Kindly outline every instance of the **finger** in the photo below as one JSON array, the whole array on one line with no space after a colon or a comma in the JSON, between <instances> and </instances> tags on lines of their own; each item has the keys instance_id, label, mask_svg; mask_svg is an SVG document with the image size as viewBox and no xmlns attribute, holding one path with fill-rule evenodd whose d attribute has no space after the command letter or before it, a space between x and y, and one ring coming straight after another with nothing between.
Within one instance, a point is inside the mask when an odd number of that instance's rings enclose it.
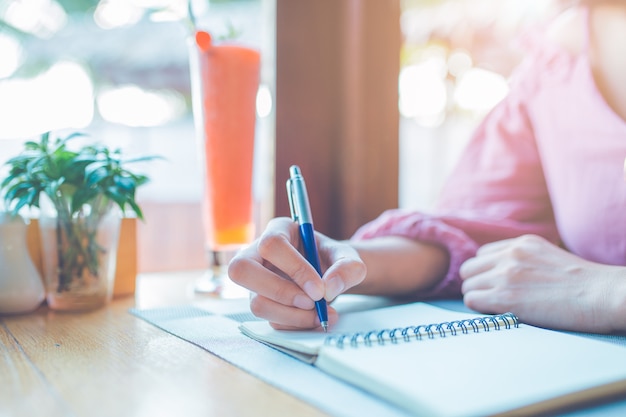
<instances>
[{"instance_id":1,"label":"finger","mask_svg":"<svg viewBox=\"0 0 626 417\"><path fill-rule=\"evenodd\" d=\"M483 255L501 252L501 251L505 250L512 245L517 238L512 238L510 239L506 239L488 243L481 246L477 251L477 255Z\"/></svg>"},{"instance_id":2,"label":"finger","mask_svg":"<svg viewBox=\"0 0 626 417\"><path fill-rule=\"evenodd\" d=\"M473 291L477 291L489 289L494 288L497 284L498 277L496 273L492 270L484 273L478 274L468 278L464 279L461 286L461 291L464 295L469 293Z\"/></svg>"},{"instance_id":3,"label":"finger","mask_svg":"<svg viewBox=\"0 0 626 417\"><path fill-rule=\"evenodd\" d=\"M498 297L495 290L491 288L487 289L472 291L465 293L463 299L465 305L469 308L476 311L487 314L499 314L507 312L502 310L502 307L496 304Z\"/></svg>"},{"instance_id":4,"label":"finger","mask_svg":"<svg viewBox=\"0 0 626 417\"><path fill-rule=\"evenodd\" d=\"M308 296L293 282L282 277L262 264L262 260L251 250L244 250L231 261L228 267L228 274L232 281L253 292L272 300L280 304L296 307L301 309L310 310L314 308L314 301Z\"/></svg>"},{"instance_id":5,"label":"finger","mask_svg":"<svg viewBox=\"0 0 626 417\"><path fill-rule=\"evenodd\" d=\"M514 238L506 239L489 243L481 246L476 253L481 255L509 250L514 247L536 248L540 248L544 246L544 244L548 243L546 239L540 236L532 234L526 234Z\"/></svg>"},{"instance_id":6,"label":"finger","mask_svg":"<svg viewBox=\"0 0 626 417\"><path fill-rule=\"evenodd\" d=\"M340 294L362 282L366 275L366 266L355 249L347 243L328 238L322 234L318 234L317 237L322 264L328 266L323 278L325 286L325 291L324 298L329 302L333 300Z\"/></svg>"},{"instance_id":7,"label":"finger","mask_svg":"<svg viewBox=\"0 0 626 417\"><path fill-rule=\"evenodd\" d=\"M328 328L331 329L337 322L339 317L337 312L329 306L328 311ZM270 325L274 328L278 330L302 330L307 329L300 327L291 325L283 324L279 324L274 322L270 322ZM321 325L319 323L319 318L316 323L317 323L317 327L313 327L314 329L319 328L321 329Z\"/></svg>"},{"instance_id":8,"label":"finger","mask_svg":"<svg viewBox=\"0 0 626 417\"><path fill-rule=\"evenodd\" d=\"M459 270L459 274L462 279L466 280L480 274L484 273L493 269L501 259L501 255L499 251L498 252L494 251L495 252L479 253L474 257L467 260L462 264Z\"/></svg>"},{"instance_id":9,"label":"finger","mask_svg":"<svg viewBox=\"0 0 626 417\"><path fill-rule=\"evenodd\" d=\"M269 298L257 294L251 297L250 304L251 312L256 316L267 320L277 326L288 326L298 328L317 328L320 324L314 309L305 310L281 304Z\"/></svg>"},{"instance_id":10,"label":"finger","mask_svg":"<svg viewBox=\"0 0 626 417\"><path fill-rule=\"evenodd\" d=\"M340 294L357 285L363 281L366 275L366 268L364 263L359 259L346 257L337 259L326 272L324 276L325 286L326 289L324 298L329 302L333 300Z\"/></svg>"},{"instance_id":11,"label":"finger","mask_svg":"<svg viewBox=\"0 0 626 417\"><path fill-rule=\"evenodd\" d=\"M339 316L337 312L333 309L329 308L328 311L328 329L332 329L332 328L339 320ZM270 326L277 330L306 330L307 328L300 327L296 326L292 326L284 324L280 324L272 322L270 322ZM312 327L313 329L322 328L318 319L317 323L318 323L317 327Z\"/></svg>"},{"instance_id":12,"label":"finger","mask_svg":"<svg viewBox=\"0 0 626 417\"><path fill-rule=\"evenodd\" d=\"M269 227L258 240L257 249L260 256L282 271L294 282L313 300L318 300L324 297L324 286L317 271L312 266L303 256L296 247L299 243L299 237L296 224L291 221L289 225L284 223L285 219L273 219L282 222L284 227L280 228Z\"/></svg>"},{"instance_id":13,"label":"finger","mask_svg":"<svg viewBox=\"0 0 626 417\"><path fill-rule=\"evenodd\" d=\"M315 310L304 310L277 303L275 301L257 294L251 296L250 306L252 313L256 316L268 320L272 326L277 329L289 330L300 329L312 329L320 327L320 322ZM328 310L330 322L337 322L337 312L330 306Z\"/></svg>"}]
</instances>

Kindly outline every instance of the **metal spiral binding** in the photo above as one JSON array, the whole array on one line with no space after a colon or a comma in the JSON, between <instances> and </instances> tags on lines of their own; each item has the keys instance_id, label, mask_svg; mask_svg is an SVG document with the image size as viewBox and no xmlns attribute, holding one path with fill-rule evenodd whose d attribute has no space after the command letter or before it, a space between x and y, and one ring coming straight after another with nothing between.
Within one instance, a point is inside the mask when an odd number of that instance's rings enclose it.
<instances>
[{"instance_id":1,"label":"metal spiral binding","mask_svg":"<svg viewBox=\"0 0 626 417\"><path fill-rule=\"evenodd\" d=\"M508 312L500 315L486 316L446 322L378 330L330 335L326 337L325 344L342 348L346 346L357 347L361 345L370 346L374 344L383 345L387 343L409 342L413 340L432 339L439 337L456 336L459 332L463 334L493 331L515 327L519 327L519 319L512 313Z\"/></svg>"}]
</instances>

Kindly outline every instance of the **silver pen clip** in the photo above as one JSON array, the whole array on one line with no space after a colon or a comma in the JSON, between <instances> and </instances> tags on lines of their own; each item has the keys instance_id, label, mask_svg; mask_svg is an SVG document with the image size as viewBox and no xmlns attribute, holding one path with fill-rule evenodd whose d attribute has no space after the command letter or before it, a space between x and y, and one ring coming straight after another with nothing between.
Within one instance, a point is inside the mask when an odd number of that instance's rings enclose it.
<instances>
[{"instance_id":1,"label":"silver pen clip","mask_svg":"<svg viewBox=\"0 0 626 417\"><path fill-rule=\"evenodd\" d=\"M293 181L291 178L287 180L286 185L287 191L287 195L289 203L291 218L296 222L298 221L298 217L296 209L294 204L293 189Z\"/></svg>"},{"instance_id":2,"label":"silver pen clip","mask_svg":"<svg viewBox=\"0 0 626 417\"><path fill-rule=\"evenodd\" d=\"M290 177L287 181L286 185L291 214L292 219L300 224L308 223L312 224L312 218L305 184L303 176L301 175L300 168L296 165L290 166Z\"/></svg>"}]
</instances>

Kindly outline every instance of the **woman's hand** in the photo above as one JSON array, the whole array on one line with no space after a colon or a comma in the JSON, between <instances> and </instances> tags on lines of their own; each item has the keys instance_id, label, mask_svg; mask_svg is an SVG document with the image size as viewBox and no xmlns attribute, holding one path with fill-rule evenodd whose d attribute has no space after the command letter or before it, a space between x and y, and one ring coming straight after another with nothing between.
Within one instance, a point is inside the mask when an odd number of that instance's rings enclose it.
<instances>
[{"instance_id":1,"label":"woman's hand","mask_svg":"<svg viewBox=\"0 0 626 417\"><path fill-rule=\"evenodd\" d=\"M316 233L316 238L323 276L323 280L298 250L302 246L298 225L288 218L277 218L270 221L266 229L255 243L239 252L229 265L229 276L236 283L251 291L250 310L257 316L268 320L275 329L308 329L320 327L320 323L316 313L314 301L324 298L329 302L348 289L360 283L365 278L366 268L356 250L349 245ZM337 312L329 305L328 310L330 325L337 321Z\"/></svg>"},{"instance_id":2,"label":"woman's hand","mask_svg":"<svg viewBox=\"0 0 626 417\"><path fill-rule=\"evenodd\" d=\"M464 281L462 287L465 304L470 308L487 313L503 313L509 311L517 315L523 322L543 327L592 332L609 332L615 330L626 330L626 318L622 318L626 293L626 270L622 267L599 264L582 259L552 244L539 236L527 235L522 237L486 244L478 250L476 257L469 259L461 266L460 275Z\"/></svg>"}]
</instances>

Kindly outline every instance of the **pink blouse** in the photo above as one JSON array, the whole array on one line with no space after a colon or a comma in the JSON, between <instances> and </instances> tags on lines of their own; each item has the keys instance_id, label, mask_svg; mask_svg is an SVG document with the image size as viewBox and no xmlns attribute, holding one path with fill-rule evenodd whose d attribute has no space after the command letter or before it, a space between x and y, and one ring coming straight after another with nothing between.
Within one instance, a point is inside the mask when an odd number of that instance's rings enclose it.
<instances>
[{"instance_id":1,"label":"pink blouse","mask_svg":"<svg viewBox=\"0 0 626 417\"><path fill-rule=\"evenodd\" d=\"M624 180L624 159L626 155L626 122L610 108L596 86L586 51L575 57L556 44L537 44L514 74L509 95L489 113L475 132L459 163L444 187L434 214L403 210L389 210L357 231L352 239L364 239L387 235L398 235L438 244L446 248L451 256L448 273L437 286L421 296L460 296L461 281L458 273L460 265L475 254L478 247L486 243L526 234L540 235L585 259L606 264L626 265L626 184Z\"/></svg>"}]
</instances>

